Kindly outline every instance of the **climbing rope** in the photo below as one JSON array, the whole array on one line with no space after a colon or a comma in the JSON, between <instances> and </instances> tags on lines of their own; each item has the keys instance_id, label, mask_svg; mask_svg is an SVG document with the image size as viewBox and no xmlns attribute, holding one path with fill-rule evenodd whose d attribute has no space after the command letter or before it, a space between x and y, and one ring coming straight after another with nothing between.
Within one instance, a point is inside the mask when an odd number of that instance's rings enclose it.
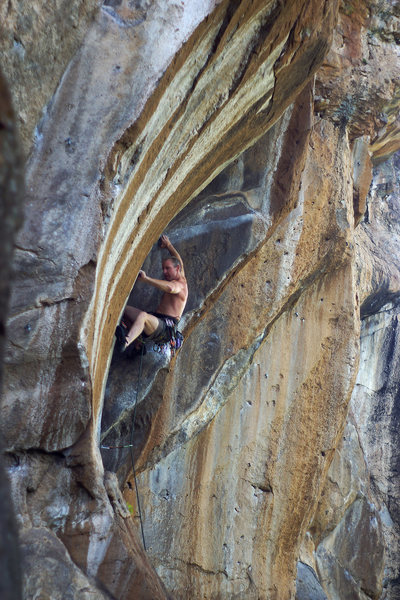
<instances>
[{"instance_id":1,"label":"climbing rope","mask_svg":"<svg viewBox=\"0 0 400 600\"><path fill-rule=\"evenodd\" d=\"M140 501L137 480L134 457L133 446L134 433L137 402L139 397L141 381L142 370L144 350L145 346L142 343L137 385L136 396L133 410L130 439L130 443L126 445L114 446L107 446L101 445L100 447L107 450L123 448L129 448L130 452L133 474L135 486L136 497L138 509L138 513L140 522L143 545L145 551L147 550L146 547Z\"/></svg>"},{"instance_id":2,"label":"climbing rope","mask_svg":"<svg viewBox=\"0 0 400 600\"><path fill-rule=\"evenodd\" d=\"M119 449L130 448L131 446L131 444L127 444L129 445L125 445L109 446L101 445L100 448L103 449L108 449L106 450L115 449Z\"/></svg>"},{"instance_id":3,"label":"climbing rope","mask_svg":"<svg viewBox=\"0 0 400 600\"><path fill-rule=\"evenodd\" d=\"M136 496L141 529L144 550L146 551L146 546L143 525L140 502L137 481L135 465L133 448L134 428L136 411L137 403L139 395L141 380L143 359L144 351L145 346L142 343L140 361L138 377L137 390L133 413L131 429L130 444L130 450L133 473L135 486Z\"/></svg>"}]
</instances>

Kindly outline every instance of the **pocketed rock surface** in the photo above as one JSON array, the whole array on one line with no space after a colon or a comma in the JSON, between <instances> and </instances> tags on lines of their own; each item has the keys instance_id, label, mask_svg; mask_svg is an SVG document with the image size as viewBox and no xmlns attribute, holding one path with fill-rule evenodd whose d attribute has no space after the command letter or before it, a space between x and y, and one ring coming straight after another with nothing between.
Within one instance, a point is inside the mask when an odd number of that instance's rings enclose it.
<instances>
[{"instance_id":1,"label":"pocketed rock surface","mask_svg":"<svg viewBox=\"0 0 400 600\"><path fill-rule=\"evenodd\" d=\"M17 168L25 154L24 224L16 235L6 337L1 427L5 462L19 535L23 597L84 598L306 600L308 593L329 600L396 599L399 593L398 376L399 234L399 9L392 1L247 1L59 2L46 7L20 1L1 8L1 61L24 148L13 161ZM174 358L157 353L150 344L143 359L114 352L114 331L126 302L154 311L158 292L135 282L139 269L161 277L158 237L166 231L184 259L190 294L180 326L186 341ZM137 504L132 458L140 500Z\"/></svg>"}]
</instances>

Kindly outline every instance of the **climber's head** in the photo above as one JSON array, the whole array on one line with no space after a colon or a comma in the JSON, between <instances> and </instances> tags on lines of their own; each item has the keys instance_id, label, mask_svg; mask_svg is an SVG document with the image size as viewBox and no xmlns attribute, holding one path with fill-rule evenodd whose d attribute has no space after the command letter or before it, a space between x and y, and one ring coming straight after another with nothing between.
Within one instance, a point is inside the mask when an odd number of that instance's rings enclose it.
<instances>
[{"instance_id":1,"label":"climber's head","mask_svg":"<svg viewBox=\"0 0 400 600\"><path fill-rule=\"evenodd\" d=\"M180 263L178 259L174 257L167 257L162 262L162 267L163 271L164 279L168 281L179 280L181 272L181 267Z\"/></svg>"}]
</instances>

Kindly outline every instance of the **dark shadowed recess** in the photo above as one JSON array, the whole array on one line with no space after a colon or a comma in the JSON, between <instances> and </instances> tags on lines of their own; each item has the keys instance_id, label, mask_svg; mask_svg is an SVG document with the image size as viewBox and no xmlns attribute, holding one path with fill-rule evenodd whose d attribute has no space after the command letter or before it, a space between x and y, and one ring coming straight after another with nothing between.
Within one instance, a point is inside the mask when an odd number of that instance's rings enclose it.
<instances>
[{"instance_id":1,"label":"dark shadowed recess","mask_svg":"<svg viewBox=\"0 0 400 600\"><path fill-rule=\"evenodd\" d=\"M400 307L400 299L397 292L391 292L389 289L389 281L382 283L379 289L368 296L362 304L360 310L361 318L363 319L376 314L384 307L389 304L396 307Z\"/></svg>"}]
</instances>

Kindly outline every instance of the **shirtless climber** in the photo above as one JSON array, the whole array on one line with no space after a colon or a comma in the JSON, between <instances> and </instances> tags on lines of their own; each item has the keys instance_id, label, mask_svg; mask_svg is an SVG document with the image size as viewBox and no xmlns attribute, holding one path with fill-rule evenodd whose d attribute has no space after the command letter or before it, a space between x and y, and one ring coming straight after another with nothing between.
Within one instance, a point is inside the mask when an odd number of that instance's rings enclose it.
<instances>
[{"instance_id":1,"label":"shirtless climber","mask_svg":"<svg viewBox=\"0 0 400 600\"><path fill-rule=\"evenodd\" d=\"M165 341L168 336L168 327L177 325L184 310L188 294L188 288L181 257L166 235L162 235L160 239L160 246L167 249L172 257L163 259L162 264L164 279L160 280L148 276L143 270L139 270L138 280L157 288L163 292L160 302L155 312L146 312L127 304L122 319L130 327L126 335L121 331L121 326L117 327L116 335L123 351L143 333L146 339L157 342L160 340Z\"/></svg>"}]
</instances>

